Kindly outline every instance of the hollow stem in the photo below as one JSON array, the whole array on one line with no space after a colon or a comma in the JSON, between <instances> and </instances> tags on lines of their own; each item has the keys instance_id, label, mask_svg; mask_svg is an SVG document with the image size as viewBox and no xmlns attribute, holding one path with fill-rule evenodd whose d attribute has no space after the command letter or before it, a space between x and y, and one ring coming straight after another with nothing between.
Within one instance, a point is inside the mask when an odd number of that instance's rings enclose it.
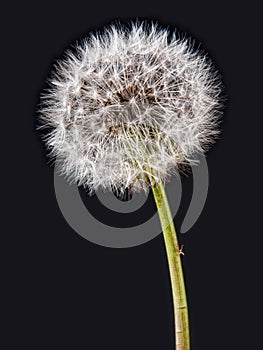
<instances>
[{"instance_id":1,"label":"hollow stem","mask_svg":"<svg viewBox=\"0 0 263 350\"><path fill-rule=\"evenodd\" d=\"M156 184L154 179L150 178L152 190L156 204L163 232L166 250L169 268L174 309L175 331L175 338L176 350L190 350L189 326L188 319L187 301L184 283L183 273L181 261L181 257L182 253L179 247L176 233L170 209L163 185L161 182Z\"/></svg>"}]
</instances>

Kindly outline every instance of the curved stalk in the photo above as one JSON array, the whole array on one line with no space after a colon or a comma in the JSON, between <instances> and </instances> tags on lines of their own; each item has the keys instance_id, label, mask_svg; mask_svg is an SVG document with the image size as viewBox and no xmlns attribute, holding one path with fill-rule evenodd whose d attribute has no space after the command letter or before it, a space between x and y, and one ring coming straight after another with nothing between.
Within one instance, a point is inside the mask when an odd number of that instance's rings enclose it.
<instances>
[{"instance_id":1,"label":"curved stalk","mask_svg":"<svg viewBox=\"0 0 263 350\"><path fill-rule=\"evenodd\" d=\"M161 183L156 184L153 178L150 178L151 186L155 200L163 232L167 256L170 274L174 309L175 331L175 338L176 350L189 350L190 346L189 329L188 318L187 301L184 283L183 272L181 262L181 251L179 247L173 220L163 184Z\"/></svg>"}]
</instances>

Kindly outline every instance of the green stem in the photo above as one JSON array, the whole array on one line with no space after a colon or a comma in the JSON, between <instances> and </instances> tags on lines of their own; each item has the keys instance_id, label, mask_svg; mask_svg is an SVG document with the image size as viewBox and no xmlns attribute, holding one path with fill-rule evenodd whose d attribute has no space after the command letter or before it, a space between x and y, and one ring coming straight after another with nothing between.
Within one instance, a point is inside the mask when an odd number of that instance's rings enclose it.
<instances>
[{"instance_id":1,"label":"green stem","mask_svg":"<svg viewBox=\"0 0 263 350\"><path fill-rule=\"evenodd\" d=\"M176 350L190 350L189 328L188 319L187 302L181 260L181 251L179 247L175 229L167 198L165 192L163 184L161 182L156 184L153 178L150 178L151 186L155 200L163 232L166 249L171 281L174 309Z\"/></svg>"}]
</instances>

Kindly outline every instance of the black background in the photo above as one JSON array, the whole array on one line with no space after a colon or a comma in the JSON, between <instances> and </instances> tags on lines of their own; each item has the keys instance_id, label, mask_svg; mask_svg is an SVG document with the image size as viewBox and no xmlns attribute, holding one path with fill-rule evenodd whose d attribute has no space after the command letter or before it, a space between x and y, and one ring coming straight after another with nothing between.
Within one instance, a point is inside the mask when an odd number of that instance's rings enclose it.
<instances>
[{"instance_id":1,"label":"black background","mask_svg":"<svg viewBox=\"0 0 263 350\"><path fill-rule=\"evenodd\" d=\"M4 6L1 46L2 70L1 76L2 114L1 119L2 163L3 223L1 235L5 242L1 249L2 335L3 349L116 349L166 349L173 350L173 318L169 279L162 235L145 244L131 249L112 249L95 245L85 240L70 228L61 214L55 198L53 182L53 169L48 166L44 148L35 129L36 110L40 94L53 63L75 40L115 19L124 22L130 18L153 19L165 26L177 27L196 39L211 56L223 77L227 99L221 137L207 156L210 176L209 193L205 207L198 221L187 234L178 236L185 249L183 261L188 296L192 350L251 349L260 348L256 331L258 302L255 298L261 276L254 271L259 264L255 241L261 230L256 225L257 214L254 203L259 198L259 188L252 190L252 184L260 179L260 158L254 158L254 150L258 147L256 133L260 110L256 106L261 97L256 87L259 77L256 35L259 29L254 3L198 1L123 2L46 2L15 3ZM192 176L183 178L183 199L175 220L176 226L180 227L188 207L192 188Z\"/></svg>"}]
</instances>

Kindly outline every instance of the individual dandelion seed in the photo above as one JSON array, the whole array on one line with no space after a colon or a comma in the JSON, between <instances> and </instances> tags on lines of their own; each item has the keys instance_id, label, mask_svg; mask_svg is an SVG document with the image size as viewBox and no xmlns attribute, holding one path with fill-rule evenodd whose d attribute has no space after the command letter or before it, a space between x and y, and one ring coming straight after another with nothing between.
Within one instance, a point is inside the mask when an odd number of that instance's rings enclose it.
<instances>
[{"instance_id":1,"label":"individual dandelion seed","mask_svg":"<svg viewBox=\"0 0 263 350\"><path fill-rule=\"evenodd\" d=\"M49 127L45 140L51 158L59 161L61 172L72 182L95 190L99 188L115 192L124 192L127 188L133 191L146 190L151 187L154 195L164 235L171 278L174 304L176 343L176 350L185 350L190 348L186 299L180 257L182 252L179 248L169 207L162 184L179 168L185 165L196 163L196 154L207 150L218 133L218 120L221 114L220 109L221 82L212 64L205 55L193 49L187 39L182 40L175 34L154 24L135 22L129 27L112 25L104 29L101 34L95 33L75 46L75 51L68 51L65 58L58 62L52 76L49 80L50 89L42 95L40 122L42 128Z\"/></svg>"}]
</instances>

